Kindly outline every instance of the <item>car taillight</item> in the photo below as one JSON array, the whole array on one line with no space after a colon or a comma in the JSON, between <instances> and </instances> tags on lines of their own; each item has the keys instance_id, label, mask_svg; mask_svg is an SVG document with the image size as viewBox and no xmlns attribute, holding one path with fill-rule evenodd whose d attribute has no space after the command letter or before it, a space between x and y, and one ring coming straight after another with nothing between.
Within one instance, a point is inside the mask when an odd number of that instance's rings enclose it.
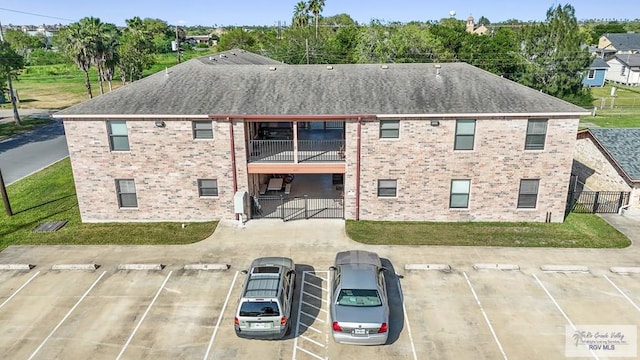
<instances>
[{"instance_id":1,"label":"car taillight","mask_svg":"<svg viewBox=\"0 0 640 360\"><path fill-rule=\"evenodd\" d=\"M334 321L332 325L333 330L337 332L342 332L342 328L338 325L338 322Z\"/></svg>"},{"instance_id":2,"label":"car taillight","mask_svg":"<svg viewBox=\"0 0 640 360\"><path fill-rule=\"evenodd\" d=\"M286 325L287 320L286 316L282 316L281 319L280 325L282 326Z\"/></svg>"},{"instance_id":3,"label":"car taillight","mask_svg":"<svg viewBox=\"0 0 640 360\"><path fill-rule=\"evenodd\" d=\"M234 325L239 326L239 321L237 317L235 317L234 320Z\"/></svg>"},{"instance_id":4,"label":"car taillight","mask_svg":"<svg viewBox=\"0 0 640 360\"><path fill-rule=\"evenodd\" d=\"M385 333L389 330L388 329L387 323L382 323L382 326L379 328L378 333Z\"/></svg>"}]
</instances>

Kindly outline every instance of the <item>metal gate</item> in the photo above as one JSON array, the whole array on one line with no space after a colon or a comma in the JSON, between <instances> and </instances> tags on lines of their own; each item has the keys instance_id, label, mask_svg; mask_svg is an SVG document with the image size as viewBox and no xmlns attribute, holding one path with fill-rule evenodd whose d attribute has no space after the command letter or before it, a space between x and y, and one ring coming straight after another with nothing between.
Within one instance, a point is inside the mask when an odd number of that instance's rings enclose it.
<instances>
[{"instance_id":1,"label":"metal gate","mask_svg":"<svg viewBox=\"0 0 640 360\"><path fill-rule=\"evenodd\" d=\"M315 218L336 219L344 219L344 201L343 197L335 198L309 197L307 194L302 197L291 197L276 195L261 195L252 197L252 205L251 210L253 219L266 218L276 218L284 221Z\"/></svg>"},{"instance_id":2,"label":"metal gate","mask_svg":"<svg viewBox=\"0 0 640 360\"><path fill-rule=\"evenodd\" d=\"M621 207L629 203L630 192L604 191L574 191L569 193L567 205L567 210L576 213L617 213Z\"/></svg>"}]
</instances>

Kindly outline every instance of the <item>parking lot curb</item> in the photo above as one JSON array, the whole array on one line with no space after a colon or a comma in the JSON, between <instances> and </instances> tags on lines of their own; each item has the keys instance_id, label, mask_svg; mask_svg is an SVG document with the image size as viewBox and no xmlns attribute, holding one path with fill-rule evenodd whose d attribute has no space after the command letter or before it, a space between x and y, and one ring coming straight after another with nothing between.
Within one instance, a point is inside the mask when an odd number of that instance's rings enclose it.
<instances>
[{"instance_id":1,"label":"parking lot curb","mask_svg":"<svg viewBox=\"0 0 640 360\"><path fill-rule=\"evenodd\" d=\"M621 274L636 273L640 273L640 267L611 267L610 270L613 273Z\"/></svg>"},{"instance_id":2,"label":"parking lot curb","mask_svg":"<svg viewBox=\"0 0 640 360\"><path fill-rule=\"evenodd\" d=\"M187 264L185 265L184 266L184 270L200 270L221 271L225 271L227 270L232 266L228 264Z\"/></svg>"},{"instance_id":3,"label":"parking lot curb","mask_svg":"<svg viewBox=\"0 0 640 360\"><path fill-rule=\"evenodd\" d=\"M545 272L576 272L587 273L589 272L589 268L587 266L573 265L543 265L539 267L541 268L540 269Z\"/></svg>"},{"instance_id":4,"label":"parking lot curb","mask_svg":"<svg viewBox=\"0 0 640 360\"><path fill-rule=\"evenodd\" d=\"M405 266L405 270L409 271L416 270L432 270L447 271L451 271L451 269L450 265L446 264L406 264Z\"/></svg>"},{"instance_id":5,"label":"parking lot curb","mask_svg":"<svg viewBox=\"0 0 640 360\"><path fill-rule=\"evenodd\" d=\"M474 264L473 267L476 270L481 270L485 269L494 270L510 270L514 271L516 270L520 270L520 269L519 265L515 264L504 264L494 263L496 264L488 263L477 263L479 264Z\"/></svg>"},{"instance_id":6,"label":"parking lot curb","mask_svg":"<svg viewBox=\"0 0 640 360\"><path fill-rule=\"evenodd\" d=\"M35 267L35 265L27 264L0 264L0 270L29 270Z\"/></svg>"},{"instance_id":7,"label":"parking lot curb","mask_svg":"<svg viewBox=\"0 0 640 360\"><path fill-rule=\"evenodd\" d=\"M116 268L119 270L153 270L158 271L163 270L165 266L162 264L121 264Z\"/></svg>"},{"instance_id":8,"label":"parking lot curb","mask_svg":"<svg viewBox=\"0 0 640 360\"><path fill-rule=\"evenodd\" d=\"M97 264L54 264L51 269L54 270L95 270L100 266Z\"/></svg>"}]
</instances>

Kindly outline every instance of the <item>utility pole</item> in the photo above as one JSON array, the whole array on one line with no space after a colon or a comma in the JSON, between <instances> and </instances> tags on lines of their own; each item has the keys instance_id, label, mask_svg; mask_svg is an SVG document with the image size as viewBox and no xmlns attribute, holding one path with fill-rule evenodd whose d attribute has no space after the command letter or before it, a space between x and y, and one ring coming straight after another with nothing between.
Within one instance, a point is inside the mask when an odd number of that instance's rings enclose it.
<instances>
[{"instance_id":1,"label":"utility pole","mask_svg":"<svg viewBox=\"0 0 640 360\"><path fill-rule=\"evenodd\" d=\"M178 31L178 27L176 24L175 29L175 39L176 45L177 59L177 63L179 64L181 60L180 51L180 45Z\"/></svg>"},{"instance_id":2,"label":"utility pole","mask_svg":"<svg viewBox=\"0 0 640 360\"><path fill-rule=\"evenodd\" d=\"M10 217L13 215L11 207L7 193L4 181L2 175L1 168L0 171L0 190L4 204L6 213Z\"/></svg>"},{"instance_id":3,"label":"utility pole","mask_svg":"<svg viewBox=\"0 0 640 360\"><path fill-rule=\"evenodd\" d=\"M16 100L17 100L15 96L14 95L14 91L13 89L11 76L10 71L7 75L8 84L9 88L9 94L12 105L15 123L19 126L21 125L20 118L17 107ZM4 38L2 26L0 21L0 42L4 42Z\"/></svg>"}]
</instances>

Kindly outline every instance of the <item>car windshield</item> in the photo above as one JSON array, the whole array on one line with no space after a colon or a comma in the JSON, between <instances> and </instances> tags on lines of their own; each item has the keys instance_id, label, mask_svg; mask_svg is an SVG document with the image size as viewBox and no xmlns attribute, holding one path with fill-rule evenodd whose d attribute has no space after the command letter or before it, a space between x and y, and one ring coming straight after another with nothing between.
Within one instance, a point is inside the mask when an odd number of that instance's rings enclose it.
<instances>
[{"instance_id":1,"label":"car windshield","mask_svg":"<svg viewBox=\"0 0 640 360\"><path fill-rule=\"evenodd\" d=\"M279 311L277 303L272 301L267 301L263 302L257 301L251 302L244 302L241 306L239 313L240 316L249 316L247 317L256 316L280 316Z\"/></svg>"},{"instance_id":2,"label":"car windshield","mask_svg":"<svg viewBox=\"0 0 640 360\"><path fill-rule=\"evenodd\" d=\"M337 304L345 306L366 307L370 307L381 306L382 303L377 290L355 289L342 289L338 295Z\"/></svg>"}]
</instances>

